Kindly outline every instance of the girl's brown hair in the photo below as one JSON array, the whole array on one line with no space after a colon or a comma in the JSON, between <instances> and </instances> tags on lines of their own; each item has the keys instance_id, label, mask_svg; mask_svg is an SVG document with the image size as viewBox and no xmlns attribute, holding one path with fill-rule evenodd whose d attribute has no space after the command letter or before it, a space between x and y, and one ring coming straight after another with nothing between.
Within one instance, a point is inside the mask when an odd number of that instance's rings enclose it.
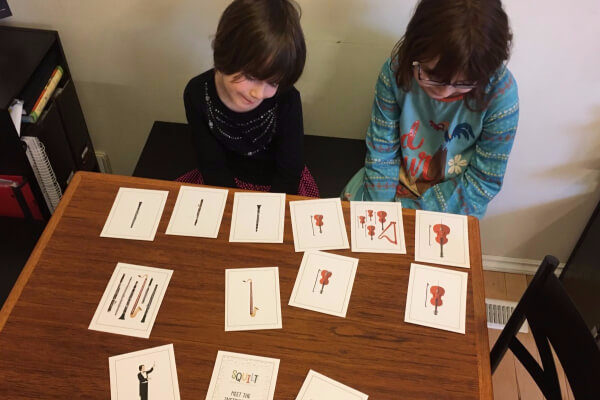
<instances>
[{"instance_id":1,"label":"girl's brown hair","mask_svg":"<svg viewBox=\"0 0 600 400\"><path fill-rule=\"evenodd\" d=\"M435 68L426 72L437 80L450 83L457 75L462 74L464 81L477 82L477 86L464 96L465 103L468 109L482 111L487 104L485 89L496 70L509 58L512 38L507 15L504 11L500 0L421 0L417 6L415 12L408 25L404 36L396 45L392 53L392 64L396 69L396 83L406 91L410 91L413 75L412 61L427 62L438 58Z\"/></svg>"},{"instance_id":2,"label":"girl's brown hair","mask_svg":"<svg viewBox=\"0 0 600 400\"><path fill-rule=\"evenodd\" d=\"M285 88L293 85L301 76L305 64L306 52L306 47L300 23L301 12L299 6L292 0L234 0L226 9L220 19L213 44L215 69L227 75L241 73L254 79L263 80L278 84Z\"/></svg>"}]
</instances>

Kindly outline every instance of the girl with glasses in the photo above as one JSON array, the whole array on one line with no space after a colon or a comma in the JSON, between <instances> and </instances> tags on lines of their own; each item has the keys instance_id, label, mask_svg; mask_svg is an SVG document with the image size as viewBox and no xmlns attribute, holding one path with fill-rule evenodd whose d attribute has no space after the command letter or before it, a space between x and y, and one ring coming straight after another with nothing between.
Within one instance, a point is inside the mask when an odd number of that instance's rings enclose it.
<instances>
[{"instance_id":1,"label":"girl with glasses","mask_svg":"<svg viewBox=\"0 0 600 400\"><path fill-rule=\"evenodd\" d=\"M408 24L404 37L397 43L390 58L384 63L376 84L376 93L366 140L367 150L365 165L348 183L342 194L346 200L401 201L402 207L472 215L482 218L489 202L500 190L517 127L519 107L516 81L504 63L509 59L512 37L507 16L499 0L421 0Z\"/></svg>"}]
</instances>

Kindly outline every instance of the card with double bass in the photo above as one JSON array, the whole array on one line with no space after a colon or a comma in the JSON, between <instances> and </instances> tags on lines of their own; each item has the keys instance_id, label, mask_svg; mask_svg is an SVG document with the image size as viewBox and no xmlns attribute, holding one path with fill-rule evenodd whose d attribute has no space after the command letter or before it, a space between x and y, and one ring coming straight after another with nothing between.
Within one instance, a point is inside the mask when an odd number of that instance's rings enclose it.
<instances>
[{"instance_id":1,"label":"card with double bass","mask_svg":"<svg viewBox=\"0 0 600 400\"><path fill-rule=\"evenodd\" d=\"M386 253L406 254L406 250L402 214L402 207L400 203L392 202L364 202L350 201L351 217L351 230L352 252Z\"/></svg>"},{"instance_id":2,"label":"card with double bass","mask_svg":"<svg viewBox=\"0 0 600 400\"><path fill-rule=\"evenodd\" d=\"M415 261L432 263L465 268L470 268L468 222L467 216L427 211L417 210L415 222Z\"/></svg>"},{"instance_id":3,"label":"card with double bass","mask_svg":"<svg viewBox=\"0 0 600 400\"><path fill-rule=\"evenodd\" d=\"M114 270L98 305L88 329L93 330L144 338L149 338L153 326L173 272L172 270L122 263L118 263Z\"/></svg>"}]
</instances>

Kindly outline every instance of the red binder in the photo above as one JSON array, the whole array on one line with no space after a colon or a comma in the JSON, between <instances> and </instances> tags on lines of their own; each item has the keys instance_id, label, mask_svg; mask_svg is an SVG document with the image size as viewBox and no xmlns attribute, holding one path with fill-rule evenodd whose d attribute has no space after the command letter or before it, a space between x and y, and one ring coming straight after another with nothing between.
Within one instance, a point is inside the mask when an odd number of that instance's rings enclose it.
<instances>
[{"instance_id":1,"label":"red binder","mask_svg":"<svg viewBox=\"0 0 600 400\"><path fill-rule=\"evenodd\" d=\"M21 176L4 175L0 175L0 216L34 219L37 220L43 220L42 214L34 197L29 184L25 178Z\"/></svg>"}]
</instances>

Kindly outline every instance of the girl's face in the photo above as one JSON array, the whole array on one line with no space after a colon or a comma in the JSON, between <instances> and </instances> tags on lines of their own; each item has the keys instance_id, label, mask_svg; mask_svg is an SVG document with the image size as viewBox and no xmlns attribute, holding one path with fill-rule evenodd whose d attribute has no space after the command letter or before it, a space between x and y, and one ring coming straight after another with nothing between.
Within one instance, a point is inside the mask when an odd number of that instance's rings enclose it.
<instances>
[{"instance_id":1,"label":"girl's face","mask_svg":"<svg viewBox=\"0 0 600 400\"><path fill-rule=\"evenodd\" d=\"M437 58L428 62L420 63L420 69L418 66L413 68L413 74L415 79L419 85L428 96L436 100L447 100L461 96L473 90L472 88L456 88L450 85L435 86L427 83L428 80L436 80L435 77L428 76L427 72L434 69L438 61ZM464 77L459 73L451 82L464 82Z\"/></svg>"},{"instance_id":2,"label":"girl's face","mask_svg":"<svg viewBox=\"0 0 600 400\"><path fill-rule=\"evenodd\" d=\"M236 112L245 112L253 110L260 105L263 100L273 97L276 93L278 88L277 84L272 84L265 81L256 80L248 76L241 73L226 75L216 71L215 76L215 81L218 93L220 98L227 107Z\"/></svg>"}]
</instances>

